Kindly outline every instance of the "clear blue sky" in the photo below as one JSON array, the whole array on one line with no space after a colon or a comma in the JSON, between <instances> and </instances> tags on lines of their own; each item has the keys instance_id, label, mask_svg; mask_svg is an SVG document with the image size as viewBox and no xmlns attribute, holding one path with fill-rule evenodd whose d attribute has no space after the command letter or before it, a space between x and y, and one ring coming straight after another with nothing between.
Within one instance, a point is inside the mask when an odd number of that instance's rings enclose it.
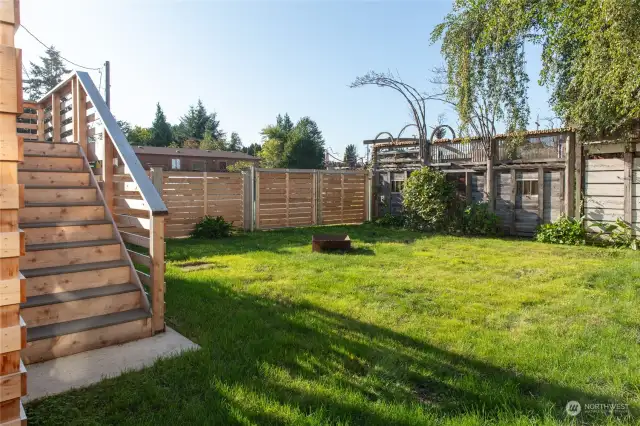
<instances>
[{"instance_id":1,"label":"clear blue sky","mask_svg":"<svg viewBox=\"0 0 640 426\"><path fill-rule=\"evenodd\" d=\"M370 71L396 70L405 81L427 91L431 70L442 63L438 45L430 45L429 33L451 8L452 1L347 1L299 0L295 1L133 0L109 0L55 1L21 0L22 23L46 43L55 45L67 59L95 68L108 59L112 65L112 109L117 118L149 127L154 115L156 102L160 102L170 122L174 123L200 97L208 108L216 111L225 132L238 131L245 145L260 141L260 129L274 122L277 114L288 112L293 120L308 115L317 122L330 148L341 153L347 144L355 143L363 155L362 140L371 138L383 130L396 134L410 119L408 110L400 97L390 90L372 87L349 90L348 84L357 76ZM531 129L538 113L542 117L550 115L546 90L538 86L539 54L538 49L528 52L528 66L532 81L530 91ZM45 49L20 29L16 42L23 50L25 64L42 54ZM428 122L434 123L439 113L447 110L441 104L428 104ZM455 113L447 112L447 120L453 125L456 121ZM98 72L91 72L98 85Z\"/></svg>"}]
</instances>

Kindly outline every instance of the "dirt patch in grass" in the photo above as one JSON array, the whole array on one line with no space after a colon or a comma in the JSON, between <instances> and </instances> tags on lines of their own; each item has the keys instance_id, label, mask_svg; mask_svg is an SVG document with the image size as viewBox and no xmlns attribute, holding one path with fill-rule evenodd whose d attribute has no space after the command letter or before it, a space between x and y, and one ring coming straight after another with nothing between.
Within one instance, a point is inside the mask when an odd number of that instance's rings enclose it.
<instances>
[{"instance_id":1,"label":"dirt patch in grass","mask_svg":"<svg viewBox=\"0 0 640 426\"><path fill-rule=\"evenodd\" d=\"M209 269L215 269L226 268L229 266L220 264L216 262L192 261L193 262L188 262L177 265L182 271L188 272Z\"/></svg>"}]
</instances>

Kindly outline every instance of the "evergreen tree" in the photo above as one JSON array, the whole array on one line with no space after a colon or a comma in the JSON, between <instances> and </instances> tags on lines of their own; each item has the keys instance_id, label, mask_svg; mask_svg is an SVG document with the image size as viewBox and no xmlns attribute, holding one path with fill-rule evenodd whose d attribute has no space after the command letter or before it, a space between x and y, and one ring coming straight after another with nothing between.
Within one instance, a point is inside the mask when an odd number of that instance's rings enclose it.
<instances>
[{"instance_id":1,"label":"evergreen tree","mask_svg":"<svg viewBox=\"0 0 640 426\"><path fill-rule=\"evenodd\" d=\"M209 128L205 133L204 137L200 145L200 149L207 150L224 150L226 149L224 140L214 138Z\"/></svg>"},{"instance_id":2,"label":"evergreen tree","mask_svg":"<svg viewBox=\"0 0 640 426\"><path fill-rule=\"evenodd\" d=\"M253 143L248 146L242 148L242 152L243 152L249 155L256 156L261 152L262 146L257 143Z\"/></svg>"},{"instance_id":3,"label":"evergreen tree","mask_svg":"<svg viewBox=\"0 0 640 426\"><path fill-rule=\"evenodd\" d=\"M26 86L25 91L29 99L36 100L43 96L61 82L64 75L71 71L65 68L59 51L52 46L46 49L45 56L40 57L42 65L35 64L30 61L30 69L28 73L28 78L24 82Z\"/></svg>"},{"instance_id":4,"label":"evergreen tree","mask_svg":"<svg viewBox=\"0 0 640 426\"><path fill-rule=\"evenodd\" d=\"M180 118L180 124L184 130L184 137L187 138L202 140L210 118L205 107L200 99L199 99L196 105L191 105L186 115Z\"/></svg>"},{"instance_id":5,"label":"evergreen tree","mask_svg":"<svg viewBox=\"0 0 640 426\"><path fill-rule=\"evenodd\" d=\"M345 150L343 161L351 168L355 168L357 164L357 149L356 145L352 144L348 144Z\"/></svg>"},{"instance_id":6,"label":"evergreen tree","mask_svg":"<svg viewBox=\"0 0 640 426\"><path fill-rule=\"evenodd\" d=\"M230 138L230 139L226 147L228 151L236 152L241 151L243 147L241 139L237 132L232 132Z\"/></svg>"},{"instance_id":7,"label":"evergreen tree","mask_svg":"<svg viewBox=\"0 0 640 426\"><path fill-rule=\"evenodd\" d=\"M220 123L217 119L217 113L213 112L208 116L208 120L205 126L205 132L209 132L214 140L218 140L220 141L224 140L226 134L220 127Z\"/></svg>"},{"instance_id":8,"label":"evergreen tree","mask_svg":"<svg viewBox=\"0 0 640 426\"><path fill-rule=\"evenodd\" d=\"M152 124L152 136L151 145L156 146L164 147L168 146L173 140L172 129L170 125L166 120L166 117L159 103L157 103L156 113L155 118Z\"/></svg>"}]
</instances>

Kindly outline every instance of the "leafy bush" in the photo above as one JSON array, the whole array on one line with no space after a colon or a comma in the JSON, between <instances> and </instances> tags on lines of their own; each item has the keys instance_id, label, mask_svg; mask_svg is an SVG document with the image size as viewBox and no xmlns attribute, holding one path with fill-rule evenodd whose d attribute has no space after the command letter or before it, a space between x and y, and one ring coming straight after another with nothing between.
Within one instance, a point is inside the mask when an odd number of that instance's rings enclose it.
<instances>
[{"instance_id":1,"label":"leafy bush","mask_svg":"<svg viewBox=\"0 0 640 426\"><path fill-rule=\"evenodd\" d=\"M446 226L448 215L455 197L455 187L453 183L447 181L445 174L435 169L424 167L421 169L413 172L405 182L403 190L403 204L408 215L412 219L408 222L414 225L413 227L423 230L441 230Z\"/></svg>"},{"instance_id":2,"label":"leafy bush","mask_svg":"<svg viewBox=\"0 0 640 426\"><path fill-rule=\"evenodd\" d=\"M563 215L553 223L539 225L535 238L536 241L546 243L573 245L585 245L587 238L587 233L583 226L584 218L576 219Z\"/></svg>"},{"instance_id":3,"label":"leafy bush","mask_svg":"<svg viewBox=\"0 0 640 426\"><path fill-rule=\"evenodd\" d=\"M464 208L460 225L460 230L463 234L470 235L495 235L499 233L500 229L500 219L496 214L490 211L488 203L475 203Z\"/></svg>"},{"instance_id":4,"label":"leafy bush","mask_svg":"<svg viewBox=\"0 0 640 426\"><path fill-rule=\"evenodd\" d=\"M601 229L603 233L607 233L608 235L602 239L617 248L629 248L633 250L639 250L640 242L633 234L633 228L626 222L619 218L613 223L596 223L595 225Z\"/></svg>"},{"instance_id":5,"label":"leafy bush","mask_svg":"<svg viewBox=\"0 0 640 426\"><path fill-rule=\"evenodd\" d=\"M376 225L384 227L389 227L396 228L405 226L405 219L403 215L395 216L389 213L385 213L382 217L375 218L372 222Z\"/></svg>"},{"instance_id":6,"label":"leafy bush","mask_svg":"<svg viewBox=\"0 0 640 426\"><path fill-rule=\"evenodd\" d=\"M191 235L192 238L213 239L217 239L231 236L232 227L232 223L227 221L221 216L205 216L201 221L197 223Z\"/></svg>"}]
</instances>

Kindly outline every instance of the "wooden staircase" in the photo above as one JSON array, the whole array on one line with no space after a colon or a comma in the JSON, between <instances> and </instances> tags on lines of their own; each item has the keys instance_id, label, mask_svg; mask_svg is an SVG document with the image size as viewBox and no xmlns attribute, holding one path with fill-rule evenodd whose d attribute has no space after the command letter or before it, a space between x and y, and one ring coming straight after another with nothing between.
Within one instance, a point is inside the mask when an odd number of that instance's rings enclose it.
<instances>
[{"instance_id":1,"label":"wooden staircase","mask_svg":"<svg viewBox=\"0 0 640 426\"><path fill-rule=\"evenodd\" d=\"M19 226L25 233L26 253L20 260L20 270L26 279L26 302L21 304L21 315L27 326L27 346L22 352L23 362L27 364L151 336L153 332L150 307L143 287L92 171L82 149L75 143L24 142L24 163L18 167L18 182L24 185L24 207L19 212Z\"/></svg>"}]
</instances>

